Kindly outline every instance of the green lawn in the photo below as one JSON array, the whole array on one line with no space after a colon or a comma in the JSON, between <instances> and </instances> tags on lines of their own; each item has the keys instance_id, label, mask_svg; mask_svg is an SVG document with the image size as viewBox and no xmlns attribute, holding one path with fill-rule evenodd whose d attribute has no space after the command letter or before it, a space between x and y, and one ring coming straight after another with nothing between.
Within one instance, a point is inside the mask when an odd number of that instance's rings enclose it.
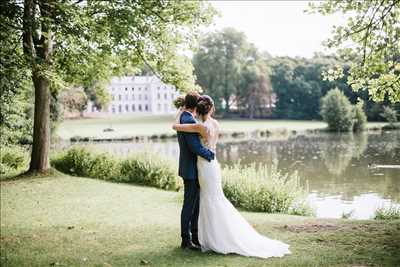
<instances>
[{"instance_id":1,"label":"green lawn","mask_svg":"<svg viewBox=\"0 0 400 267\"><path fill-rule=\"evenodd\" d=\"M154 134L170 134L174 133L171 127L174 120L174 116L117 116L105 118L90 118L66 120L59 126L57 133L62 139L68 139L74 136L104 138L127 137L144 135L148 136ZM220 121L222 132L231 132L238 131L251 132L257 130L270 130L283 129L300 131L310 129L320 129L326 127L325 122L315 121L276 120L249 120L243 119L239 120L225 119ZM369 123L368 127L377 126L382 126L384 123ZM113 128L114 132L102 132L106 128Z\"/></svg>"},{"instance_id":2,"label":"green lawn","mask_svg":"<svg viewBox=\"0 0 400 267\"><path fill-rule=\"evenodd\" d=\"M55 174L53 177L28 178L1 182L1 251L0 266L137 266L141 264L151 266L315 266L400 266L400 221L387 222L370 221L330 220L284 215L241 212L258 231L270 237L289 243L293 254L285 257L264 260L233 255L226 256L209 253L182 251L179 247L179 221L182 193L158 190L153 188L111 183L95 179L79 178Z\"/></svg>"}]
</instances>

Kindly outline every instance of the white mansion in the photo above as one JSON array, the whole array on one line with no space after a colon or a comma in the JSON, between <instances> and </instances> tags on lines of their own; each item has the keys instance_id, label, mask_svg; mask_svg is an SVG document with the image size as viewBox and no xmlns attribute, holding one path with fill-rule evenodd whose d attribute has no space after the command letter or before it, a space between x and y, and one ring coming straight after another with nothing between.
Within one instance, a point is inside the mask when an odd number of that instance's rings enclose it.
<instances>
[{"instance_id":1,"label":"white mansion","mask_svg":"<svg viewBox=\"0 0 400 267\"><path fill-rule=\"evenodd\" d=\"M90 115L132 114L173 114L177 111L173 104L173 101L179 94L174 86L164 84L160 79L155 76L126 76L122 77L113 77L107 89L111 97L111 101L107 107L103 107L103 109L99 110L89 101L85 114Z\"/></svg>"}]
</instances>

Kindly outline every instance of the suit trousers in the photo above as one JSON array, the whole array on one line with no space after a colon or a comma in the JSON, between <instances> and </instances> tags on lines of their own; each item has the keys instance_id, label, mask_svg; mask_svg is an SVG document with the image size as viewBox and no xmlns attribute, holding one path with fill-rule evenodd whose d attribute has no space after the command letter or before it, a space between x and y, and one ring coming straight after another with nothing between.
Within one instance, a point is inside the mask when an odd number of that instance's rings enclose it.
<instances>
[{"instance_id":1,"label":"suit trousers","mask_svg":"<svg viewBox=\"0 0 400 267\"><path fill-rule=\"evenodd\" d=\"M197 238L198 234L198 226L199 208L199 204L200 188L199 184L198 179L188 180L190 179L184 179L184 198L183 205L181 213L181 234L182 240L186 241L191 240L191 236Z\"/></svg>"}]
</instances>

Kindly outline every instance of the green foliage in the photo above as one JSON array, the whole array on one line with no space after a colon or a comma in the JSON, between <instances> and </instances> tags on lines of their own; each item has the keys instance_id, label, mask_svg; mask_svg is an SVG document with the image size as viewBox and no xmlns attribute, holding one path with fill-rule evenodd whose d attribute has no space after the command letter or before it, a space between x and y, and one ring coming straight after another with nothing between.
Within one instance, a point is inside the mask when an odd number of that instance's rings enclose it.
<instances>
[{"instance_id":1,"label":"green foliage","mask_svg":"<svg viewBox=\"0 0 400 267\"><path fill-rule=\"evenodd\" d=\"M146 152L144 153L137 154L121 162L121 174L120 181L151 186L167 190L174 190L178 191L182 187L181 179L177 175L177 166L170 161L164 159L153 153Z\"/></svg>"},{"instance_id":2,"label":"green foliage","mask_svg":"<svg viewBox=\"0 0 400 267\"><path fill-rule=\"evenodd\" d=\"M372 1L332 1L310 2L310 12L318 12L324 15L330 15L336 13L341 13L347 15L347 23L342 26L334 26L333 35L326 43L326 46L330 48L337 48L340 55L346 60L351 60L350 74L347 81L354 91L364 90L368 90L370 97L375 101L383 101L386 97L393 103L400 102L400 37L399 33L400 9L400 2L396 0ZM335 68L337 70L328 72L326 76L331 79L342 77L341 68Z\"/></svg>"},{"instance_id":3,"label":"green foliage","mask_svg":"<svg viewBox=\"0 0 400 267\"><path fill-rule=\"evenodd\" d=\"M102 179L107 180L113 180L117 179L120 175L119 164L117 160L109 154L103 153L98 153L91 151L86 148L80 147L74 147L70 149L57 155L51 160L51 164L57 169L62 172L67 173L71 175Z\"/></svg>"},{"instance_id":4,"label":"green foliage","mask_svg":"<svg viewBox=\"0 0 400 267\"><path fill-rule=\"evenodd\" d=\"M252 164L244 167L239 164L223 169L223 189L226 196L234 206L242 208L249 211L255 211L271 213L292 213L298 215L308 215L312 213L310 208L305 204L304 199L306 192L301 186L297 173L289 174L283 174L274 167L269 169L264 165L260 165Z\"/></svg>"},{"instance_id":5,"label":"green foliage","mask_svg":"<svg viewBox=\"0 0 400 267\"><path fill-rule=\"evenodd\" d=\"M193 58L193 63L197 80L201 88L214 99L217 112L224 110L225 115L231 111L231 106L234 102L241 114L252 118L256 116L261 117L269 114L271 110L272 94L272 89L269 77L269 72L264 59L269 56L268 54L262 55L253 44L249 43L244 33L231 28L225 28L220 31L206 35L201 41L199 49Z\"/></svg>"},{"instance_id":6,"label":"green foliage","mask_svg":"<svg viewBox=\"0 0 400 267\"><path fill-rule=\"evenodd\" d=\"M29 161L28 158L28 151L25 149L19 146L3 146L1 147L0 156L0 174L2 177L7 175L11 173L15 173L22 170L26 169Z\"/></svg>"},{"instance_id":7,"label":"green foliage","mask_svg":"<svg viewBox=\"0 0 400 267\"><path fill-rule=\"evenodd\" d=\"M171 162L162 158L156 154L147 152L133 155L126 159L118 159L108 153L101 153L82 147L74 147L66 151L58 154L52 158L51 163L55 168L62 172L72 175L108 180L117 182L121 182L139 184L151 186L167 190L179 190L181 186L181 180L177 175L175 165Z\"/></svg>"},{"instance_id":8,"label":"green foliage","mask_svg":"<svg viewBox=\"0 0 400 267\"><path fill-rule=\"evenodd\" d=\"M242 114L252 119L256 116L259 117L265 117L271 114L272 108L274 103L273 98L273 91L270 79L270 72L265 63L260 57L256 48L252 47L249 50L246 63L242 68L239 84L236 95L238 107Z\"/></svg>"},{"instance_id":9,"label":"green foliage","mask_svg":"<svg viewBox=\"0 0 400 267\"><path fill-rule=\"evenodd\" d=\"M366 129L367 123L367 117L364 111L363 106L363 101L360 101L355 105L353 107L354 118L353 131L362 131Z\"/></svg>"},{"instance_id":10,"label":"green foliage","mask_svg":"<svg viewBox=\"0 0 400 267\"><path fill-rule=\"evenodd\" d=\"M199 49L193 57L193 64L195 68L195 73L198 83L205 93L209 95L214 99L217 111L225 110L225 112L230 112L231 99L235 94L240 81L241 69L247 62L247 57L250 46L244 33L238 31L232 28L226 28L217 32L208 34L201 40Z\"/></svg>"},{"instance_id":11,"label":"green foliage","mask_svg":"<svg viewBox=\"0 0 400 267\"><path fill-rule=\"evenodd\" d=\"M340 90L336 88L328 92L321 100L321 115L323 119L328 125L328 129L332 131L344 132L348 131L352 131L353 127L353 109L351 104L344 94Z\"/></svg>"},{"instance_id":12,"label":"green foliage","mask_svg":"<svg viewBox=\"0 0 400 267\"><path fill-rule=\"evenodd\" d=\"M80 88L73 88L63 92L60 96L60 101L64 107L66 109L70 112L75 111L77 111L81 113L86 109L88 101L88 99L84 91Z\"/></svg>"},{"instance_id":13,"label":"green foliage","mask_svg":"<svg viewBox=\"0 0 400 267\"><path fill-rule=\"evenodd\" d=\"M400 218L400 207L398 206L392 205L386 208L384 207L378 208L375 212L374 220L399 220Z\"/></svg>"},{"instance_id":14,"label":"green foliage","mask_svg":"<svg viewBox=\"0 0 400 267\"><path fill-rule=\"evenodd\" d=\"M322 73L329 68L338 64L343 65L344 63L332 56L327 56L316 54L313 58L309 59L301 58L277 57L270 60L271 70L272 68L271 79L272 85L277 101L273 112L275 117L279 118L300 119L320 119L320 98L326 94L330 89L336 87L347 94L350 90L345 80L329 81L322 79Z\"/></svg>"},{"instance_id":15,"label":"green foliage","mask_svg":"<svg viewBox=\"0 0 400 267\"><path fill-rule=\"evenodd\" d=\"M398 121L397 116L397 111L393 109L388 106L385 106L383 109L383 113L380 115L391 125L393 125Z\"/></svg>"}]
</instances>

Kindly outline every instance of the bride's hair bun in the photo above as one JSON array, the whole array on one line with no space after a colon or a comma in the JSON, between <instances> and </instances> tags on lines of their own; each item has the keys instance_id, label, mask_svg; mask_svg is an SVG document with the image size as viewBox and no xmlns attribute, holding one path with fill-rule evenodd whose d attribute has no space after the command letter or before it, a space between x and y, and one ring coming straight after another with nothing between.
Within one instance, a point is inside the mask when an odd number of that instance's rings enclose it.
<instances>
[{"instance_id":1,"label":"bride's hair bun","mask_svg":"<svg viewBox=\"0 0 400 267\"><path fill-rule=\"evenodd\" d=\"M198 100L196 108L198 114L200 115L204 115L208 114L213 107L214 105L212 98L207 95L202 95L204 96L200 96L200 97Z\"/></svg>"}]
</instances>

